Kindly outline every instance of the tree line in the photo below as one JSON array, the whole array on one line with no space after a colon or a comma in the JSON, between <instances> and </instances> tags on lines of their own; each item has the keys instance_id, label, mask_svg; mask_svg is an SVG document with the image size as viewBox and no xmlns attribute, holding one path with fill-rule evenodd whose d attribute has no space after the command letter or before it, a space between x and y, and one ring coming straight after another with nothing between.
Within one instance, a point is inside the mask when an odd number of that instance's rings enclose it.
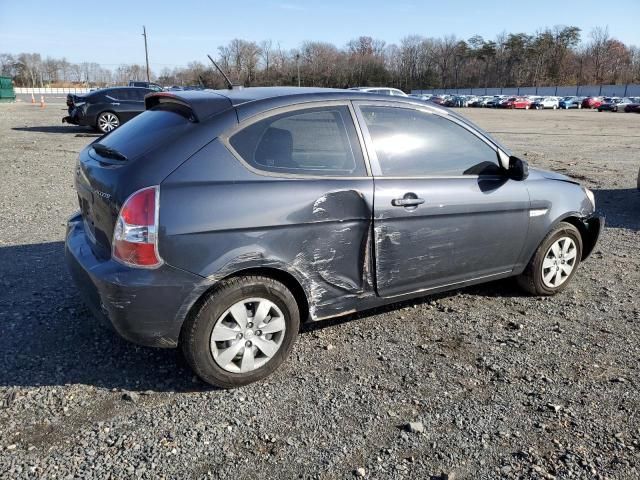
<instances>
[{"instance_id":1,"label":"tree line","mask_svg":"<svg viewBox=\"0 0 640 480\"><path fill-rule=\"evenodd\" d=\"M596 27L584 40L580 28L569 26L554 26L534 33L501 33L491 41L477 35L465 40L453 35L435 38L418 35L405 36L398 44L389 44L382 40L364 36L353 39L340 48L328 42L305 41L298 48L286 49L271 40L259 42L235 39L218 48L216 61L232 80L245 86L294 85L330 87L371 86L389 86L404 89L505 87L636 83L640 81L640 50L638 46L627 45L611 36L607 28ZM0 74L11 76L17 86L77 85L98 86L125 84L130 80L146 80L145 65L122 65L112 70L95 63L74 63L33 53L9 54L0 54ZM152 74L152 79L164 85L200 85L211 88L221 88L225 85L216 70L207 62L193 61L182 67L166 68Z\"/></svg>"}]
</instances>

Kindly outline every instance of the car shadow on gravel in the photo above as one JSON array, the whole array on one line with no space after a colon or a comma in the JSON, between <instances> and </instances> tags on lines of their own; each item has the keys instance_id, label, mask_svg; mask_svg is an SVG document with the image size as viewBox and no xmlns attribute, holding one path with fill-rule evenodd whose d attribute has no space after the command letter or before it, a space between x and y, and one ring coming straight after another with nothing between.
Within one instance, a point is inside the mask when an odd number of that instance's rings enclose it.
<instances>
[{"instance_id":1,"label":"car shadow on gravel","mask_svg":"<svg viewBox=\"0 0 640 480\"><path fill-rule=\"evenodd\" d=\"M78 134L85 136L101 136L102 134L96 132L90 128L86 127L70 125L49 125L45 126L12 127L12 130L16 131L46 133L55 133Z\"/></svg>"},{"instance_id":2,"label":"car shadow on gravel","mask_svg":"<svg viewBox=\"0 0 640 480\"><path fill-rule=\"evenodd\" d=\"M625 189L594 189L597 209L606 216L606 227L623 228L640 231L640 190L633 188Z\"/></svg>"},{"instance_id":3,"label":"car shadow on gravel","mask_svg":"<svg viewBox=\"0 0 640 480\"><path fill-rule=\"evenodd\" d=\"M0 356L2 367L0 371L0 387L84 384L102 388L142 391L199 391L205 388L201 382L192 380L193 376L176 349L156 349L140 347L127 342L93 318L79 296L65 265L63 242L0 247L0 332Z\"/></svg>"}]
</instances>

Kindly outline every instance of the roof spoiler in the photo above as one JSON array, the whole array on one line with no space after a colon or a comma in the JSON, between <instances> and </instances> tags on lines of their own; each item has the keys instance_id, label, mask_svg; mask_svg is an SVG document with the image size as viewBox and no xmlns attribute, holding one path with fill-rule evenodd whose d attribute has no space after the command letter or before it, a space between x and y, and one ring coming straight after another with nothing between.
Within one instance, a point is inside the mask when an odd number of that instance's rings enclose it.
<instances>
[{"instance_id":1,"label":"roof spoiler","mask_svg":"<svg viewBox=\"0 0 640 480\"><path fill-rule=\"evenodd\" d=\"M184 91L180 92L153 92L145 96L145 109L150 110L161 104L171 103L182 107L188 109L196 122L200 122L227 109L232 107L231 101L226 97L211 91Z\"/></svg>"}]
</instances>

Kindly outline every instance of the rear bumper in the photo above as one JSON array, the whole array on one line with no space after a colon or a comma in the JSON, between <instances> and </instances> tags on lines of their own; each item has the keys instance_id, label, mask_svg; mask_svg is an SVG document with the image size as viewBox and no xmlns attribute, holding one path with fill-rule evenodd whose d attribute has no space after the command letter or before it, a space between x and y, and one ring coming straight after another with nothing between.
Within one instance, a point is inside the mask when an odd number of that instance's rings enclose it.
<instances>
[{"instance_id":1,"label":"rear bumper","mask_svg":"<svg viewBox=\"0 0 640 480\"><path fill-rule=\"evenodd\" d=\"M62 123L67 123L75 125L84 126L93 126L95 123L95 121L88 117L82 112L80 108L75 108L69 111L69 115L62 118Z\"/></svg>"},{"instance_id":2,"label":"rear bumper","mask_svg":"<svg viewBox=\"0 0 640 480\"><path fill-rule=\"evenodd\" d=\"M582 220L585 228L585 232L583 245L582 260L587 259L593 251L600 237L605 225L605 216L596 212L588 217Z\"/></svg>"},{"instance_id":3,"label":"rear bumper","mask_svg":"<svg viewBox=\"0 0 640 480\"><path fill-rule=\"evenodd\" d=\"M205 281L202 277L165 265L157 269L140 269L130 268L112 260L100 260L94 255L85 235L81 217L79 213L70 219L67 226L65 253L67 265L76 284L89 308L96 317L110 325L123 337L129 341L140 345L169 348L177 346L181 327L189 310L206 288Z\"/></svg>"},{"instance_id":4,"label":"rear bumper","mask_svg":"<svg viewBox=\"0 0 640 480\"><path fill-rule=\"evenodd\" d=\"M77 118L74 117L70 115L68 116L63 117L62 122L63 123L67 123L71 124L78 125L78 121Z\"/></svg>"}]
</instances>

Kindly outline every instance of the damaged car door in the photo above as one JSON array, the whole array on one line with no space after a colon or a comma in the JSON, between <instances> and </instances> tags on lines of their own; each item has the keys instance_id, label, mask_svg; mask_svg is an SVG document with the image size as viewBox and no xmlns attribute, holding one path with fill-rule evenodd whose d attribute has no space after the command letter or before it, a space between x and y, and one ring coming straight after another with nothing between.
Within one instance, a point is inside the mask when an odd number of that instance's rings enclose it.
<instances>
[{"instance_id":1,"label":"damaged car door","mask_svg":"<svg viewBox=\"0 0 640 480\"><path fill-rule=\"evenodd\" d=\"M507 275L513 270L524 244L529 220L529 197L525 182L511 179L500 163L496 147L481 135L474 132L466 125L446 115L412 107L368 102L358 104L360 122L366 125L366 137L375 184L374 237L376 284L378 295L391 296Z\"/></svg>"}]
</instances>

